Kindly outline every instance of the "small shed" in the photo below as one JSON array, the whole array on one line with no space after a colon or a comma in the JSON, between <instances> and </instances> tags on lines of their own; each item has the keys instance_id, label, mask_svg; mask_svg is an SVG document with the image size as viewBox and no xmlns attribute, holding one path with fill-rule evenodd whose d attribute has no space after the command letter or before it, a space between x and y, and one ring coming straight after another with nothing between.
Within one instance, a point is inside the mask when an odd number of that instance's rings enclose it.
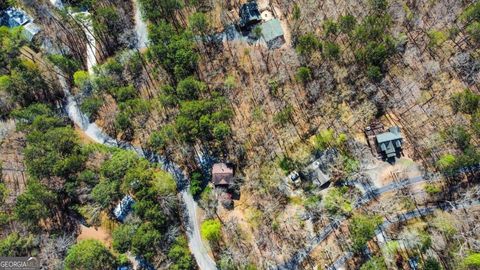
<instances>
[{"instance_id":1,"label":"small shed","mask_svg":"<svg viewBox=\"0 0 480 270\"><path fill-rule=\"evenodd\" d=\"M41 30L40 26L39 26L36 24L31 22L24 25L23 33L25 37L28 41L32 41L33 39Z\"/></svg>"},{"instance_id":2,"label":"small shed","mask_svg":"<svg viewBox=\"0 0 480 270\"><path fill-rule=\"evenodd\" d=\"M212 168L212 181L215 186L224 186L226 187L233 183L233 179L234 175L233 168L229 167L227 164L223 163L215 163Z\"/></svg>"},{"instance_id":3,"label":"small shed","mask_svg":"<svg viewBox=\"0 0 480 270\"><path fill-rule=\"evenodd\" d=\"M395 126L389 128L387 132L376 135L376 138L379 149L384 158L388 159L395 158L401 151L403 140L399 127Z\"/></svg>"},{"instance_id":4,"label":"small shed","mask_svg":"<svg viewBox=\"0 0 480 270\"><path fill-rule=\"evenodd\" d=\"M266 43L269 48L277 48L284 44L285 42L283 29L281 23L278 19L273 19L263 23L261 26L262 32L262 36Z\"/></svg>"},{"instance_id":5,"label":"small shed","mask_svg":"<svg viewBox=\"0 0 480 270\"><path fill-rule=\"evenodd\" d=\"M123 222L130 212L134 203L134 201L132 197L128 195L126 195L115 208L113 212L116 218L121 222Z\"/></svg>"},{"instance_id":6,"label":"small shed","mask_svg":"<svg viewBox=\"0 0 480 270\"><path fill-rule=\"evenodd\" d=\"M240 26L243 30L247 30L251 28L254 25L261 22L262 20L261 15L258 8L258 4L254 1L250 1L242 5L239 12L240 18Z\"/></svg>"},{"instance_id":7,"label":"small shed","mask_svg":"<svg viewBox=\"0 0 480 270\"><path fill-rule=\"evenodd\" d=\"M301 181L301 179L299 173L297 171L293 171L287 176L286 180L287 184L292 185L294 186L292 187L298 187L300 185Z\"/></svg>"}]
</instances>

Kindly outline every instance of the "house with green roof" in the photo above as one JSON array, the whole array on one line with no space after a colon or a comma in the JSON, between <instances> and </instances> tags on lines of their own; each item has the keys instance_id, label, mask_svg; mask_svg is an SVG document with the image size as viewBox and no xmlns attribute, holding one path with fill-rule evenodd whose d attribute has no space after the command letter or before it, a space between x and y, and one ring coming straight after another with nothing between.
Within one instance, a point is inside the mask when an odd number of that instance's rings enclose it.
<instances>
[{"instance_id":1,"label":"house with green roof","mask_svg":"<svg viewBox=\"0 0 480 270\"><path fill-rule=\"evenodd\" d=\"M378 146L380 152L385 159L393 159L399 155L400 155L402 149L403 139L399 127L396 126L389 128L387 132L381 133L376 135L376 139Z\"/></svg>"},{"instance_id":2,"label":"house with green roof","mask_svg":"<svg viewBox=\"0 0 480 270\"><path fill-rule=\"evenodd\" d=\"M279 47L285 42L283 28L282 28L280 20L276 19L272 19L270 20L265 22L261 24L262 36L266 43L269 48L277 48Z\"/></svg>"}]
</instances>

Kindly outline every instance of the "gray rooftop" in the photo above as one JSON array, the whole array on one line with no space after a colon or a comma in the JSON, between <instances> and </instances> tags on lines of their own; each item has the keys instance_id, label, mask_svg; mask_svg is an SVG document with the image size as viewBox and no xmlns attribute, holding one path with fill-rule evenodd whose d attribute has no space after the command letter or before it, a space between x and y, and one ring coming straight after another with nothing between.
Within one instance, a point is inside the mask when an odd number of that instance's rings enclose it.
<instances>
[{"instance_id":1,"label":"gray rooftop","mask_svg":"<svg viewBox=\"0 0 480 270\"><path fill-rule=\"evenodd\" d=\"M315 184L319 186L323 186L325 184L330 181L330 177L326 174L324 173L320 167L322 165L322 161L319 159L313 162L306 167L303 171L303 173L306 177L306 178L310 180Z\"/></svg>"},{"instance_id":2,"label":"gray rooftop","mask_svg":"<svg viewBox=\"0 0 480 270\"><path fill-rule=\"evenodd\" d=\"M263 38L264 38L267 43L274 40L279 37L282 37L284 34L283 29L279 20L277 19L273 19L266 22L265 22L261 25L262 33Z\"/></svg>"},{"instance_id":3,"label":"gray rooftop","mask_svg":"<svg viewBox=\"0 0 480 270\"><path fill-rule=\"evenodd\" d=\"M7 9L0 13L0 24L11 28L25 25L29 22L31 22L31 18L22 10L11 7Z\"/></svg>"},{"instance_id":4,"label":"gray rooftop","mask_svg":"<svg viewBox=\"0 0 480 270\"><path fill-rule=\"evenodd\" d=\"M397 127L393 127L389 128L389 131L379 134L376 137L377 141L379 144L382 143L397 140L402 139L401 132L400 134L400 129Z\"/></svg>"},{"instance_id":5,"label":"gray rooftop","mask_svg":"<svg viewBox=\"0 0 480 270\"><path fill-rule=\"evenodd\" d=\"M27 40L31 41L35 35L39 33L41 30L40 26L34 23L28 23L23 26L24 27L23 31L24 35L27 39Z\"/></svg>"},{"instance_id":6,"label":"gray rooftop","mask_svg":"<svg viewBox=\"0 0 480 270\"><path fill-rule=\"evenodd\" d=\"M402 147L402 137L400 132L400 128L395 126L396 127L390 127L388 131L377 135L376 138L381 151L384 152L388 159L396 156L396 150Z\"/></svg>"},{"instance_id":7,"label":"gray rooftop","mask_svg":"<svg viewBox=\"0 0 480 270\"><path fill-rule=\"evenodd\" d=\"M240 26L242 27L246 27L257 23L261 21L261 17L260 12L259 12L257 3L255 1L251 1L246 3L241 6L239 14L240 16Z\"/></svg>"},{"instance_id":8,"label":"gray rooftop","mask_svg":"<svg viewBox=\"0 0 480 270\"><path fill-rule=\"evenodd\" d=\"M113 212L115 216L119 221L123 222L129 213L132 208L132 206L134 203L134 201L132 197L128 195L125 195L118 205L115 207Z\"/></svg>"},{"instance_id":9,"label":"gray rooftop","mask_svg":"<svg viewBox=\"0 0 480 270\"><path fill-rule=\"evenodd\" d=\"M9 27L10 28L18 27L23 26L23 33L25 37L28 41L31 41L35 35L39 33L41 30L40 26L32 22L32 18L24 11L16 8L11 7L0 13L0 25Z\"/></svg>"}]
</instances>

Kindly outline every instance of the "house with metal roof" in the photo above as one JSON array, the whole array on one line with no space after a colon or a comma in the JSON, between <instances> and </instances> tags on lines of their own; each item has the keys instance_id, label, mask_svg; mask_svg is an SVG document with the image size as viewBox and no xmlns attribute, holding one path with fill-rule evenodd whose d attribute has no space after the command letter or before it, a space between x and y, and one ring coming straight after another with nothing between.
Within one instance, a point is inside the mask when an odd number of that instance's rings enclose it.
<instances>
[{"instance_id":1,"label":"house with metal roof","mask_svg":"<svg viewBox=\"0 0 480 270\"><path fill-rule=\"evenodd\" d=\"M266 42L268 47L271 48L277 48L281 46L281 45L285 43L283 28L282 28L280 20L276 19L272 19L270 20L265 22L260 26L262 30L262 37L265 41Z\"/></svg>"},{"instance_id":2,"label":"house with metal roof","mask_svg":"<svg viewBox=\"0 0 480 270\"><path fill-rule=\"evenodd\" d=\"M30 17L23 11L22 10L11 7L3 11L0 16L0 21L1 25L6 26L11 28L16 27L22 26L32 21Z\"/></svg>"},{"instance_id":3,"label":"house with metal roof","mask_svg":"<svg viewBox=\"0 0 480 270\"><path fill-rule=\"evenodd\" d=\"M307 179L313 183L315 185L319 187L325 187L330 181L330 177L325 173L324 172L321 167L322 160L318 159L313 162L306 167L302 170L302 175Z\"/></svg>"},{"instance_id":4,"label":"house with metal roof","mask_svg":"<svg viewBox=\"0 0 480 270\"><path fill-rule=\"evenodd\" d=\"M222 186L227 187L234 182L234 178L233 168L229 167L227 164L223 163L215 163L212 168L212 181L215 186Z\"/></svg>"},{"instance_id":5,"label":"house with metal roof","mask_svg":"<svg viewBox=\"0 0 480 270\"><path fill-rule=\"evenodd\" d=\"M401 135L400 128L396 126L394 127L390 127L387 132L381 133L376 135L376 140L380 151L382 155L385 159L391 159L395 157L400 154L403 142L403 139Z\"/></svg>"},{"instance_id":6,"label":"house with metal roof","mask_svg":"<svg viewBox=\"0 0 480 270\"><path fill-rule=\"evenodd\" d=\"M24 11L16 8L10 7L0 13L0 26L6 26L10 28L18 27L22 26L24 35L27 40L30 41L41 31L41 27L34 23L31 17Z\"/></svg>"},{"instance_id":7,"label":"house with metal roof","mask_svg":"<svg viewBox=\"0 0 480 270\"><path fill-rule=\"evenodd\" d=\"M240 17L240 21L239 25L242 30L249 30L254 25L261 22L262 20L261 15L258 8L258 4L254 1L250 1L242 5L239 12Z\"/></svg>"},{"instance_id":8,"label":"house with metal roof","mask_svg":"<svg viewBox=\"0 0 480 270\"><path fill-rule=\"evenodd\" d=\"M113 212L113 213L117 219L121 222L123 222L130 212L134 203L134 201L132 197L128 195L126 195L115 208Z\"/></svg>"}]
</instances>

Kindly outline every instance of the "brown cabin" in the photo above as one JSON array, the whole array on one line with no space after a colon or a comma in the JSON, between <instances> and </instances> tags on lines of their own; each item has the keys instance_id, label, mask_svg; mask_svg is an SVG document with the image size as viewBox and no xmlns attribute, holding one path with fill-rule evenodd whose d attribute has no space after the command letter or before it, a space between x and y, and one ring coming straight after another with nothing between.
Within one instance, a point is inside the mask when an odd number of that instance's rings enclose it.
<instances>
[{"instance_id":1,"label":"brown cabin","mask_svg":"<svg viewBox=\"0 0 480 270\"><path fill-rule=\"evenodd\" d=\"M212 181L215 186L228 186L233 183L233 177L234 175L233 170L234 169L226 165L225 163L215 163L212 168Z\"/></svg>"}]
</instances>

